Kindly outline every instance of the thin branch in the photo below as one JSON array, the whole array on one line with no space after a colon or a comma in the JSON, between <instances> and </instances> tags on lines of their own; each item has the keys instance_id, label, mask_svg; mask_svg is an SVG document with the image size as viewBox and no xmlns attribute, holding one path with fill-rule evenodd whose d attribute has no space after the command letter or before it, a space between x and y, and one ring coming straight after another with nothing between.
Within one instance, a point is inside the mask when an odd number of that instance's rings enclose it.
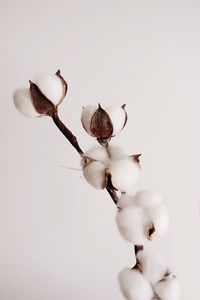
<instances>
[{"instance_id":1,"label":"thin branch","mask_svg":"<svg viewBox=\"0 0 200 300\"><path fill-rule=\"evenodd\" d=\"M51 116L54 122L59 129L72 145L77 151L81 156L83 153L83 152L78 143L77 139L72 133L63 123L60 119L58 115L58 114L57 110L56 110L52 112Z\"/></svg>"}]
</instances>

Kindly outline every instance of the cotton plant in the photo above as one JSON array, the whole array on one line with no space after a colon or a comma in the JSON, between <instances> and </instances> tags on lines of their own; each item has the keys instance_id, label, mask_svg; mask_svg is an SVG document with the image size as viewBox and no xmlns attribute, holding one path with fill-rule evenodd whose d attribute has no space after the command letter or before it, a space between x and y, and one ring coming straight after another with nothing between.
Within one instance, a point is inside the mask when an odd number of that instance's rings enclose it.
<instances>
[{"instance_id":1,"label":"cotton plant","mask_svg":"<svg viewBox=\"0 0 200 300\"><path fill-rule=\"evenodd\" d=\"M67 93L68 86L59 69L55 74L36 74L29 82L29 86L25 86L16 90L13 94L14 103L19 112L28 117L41 117L46 116L51 117L53 121L58 128L64 135L80 156L80 163L84 178L93 188L107 190L116 206L116 223L120 233L123 238L134 246L136 264L131 268L125 268L119 273L118 278L121 292L124 298L128 300L179 300L180 289L178 281L176 277L170 270L166 261L160 253L151 247L151 241L158 238L166 233L169 225L169 213L161 196L158 194L148 190L142 190L133 195L128 194L127 190L135 185L140 176L140 158L141 154L132 154L128 153L121 147L110 144L111 139L119 134L123 129L127 122L128 116L124 105L117 107L104 107L100 104L96 105L87 105L82 107L81 120L82 125L87 134L99 143L85 151L82 150L75 136L65 125L59 118L58 110Z\"/></svg>"}]
</instances>

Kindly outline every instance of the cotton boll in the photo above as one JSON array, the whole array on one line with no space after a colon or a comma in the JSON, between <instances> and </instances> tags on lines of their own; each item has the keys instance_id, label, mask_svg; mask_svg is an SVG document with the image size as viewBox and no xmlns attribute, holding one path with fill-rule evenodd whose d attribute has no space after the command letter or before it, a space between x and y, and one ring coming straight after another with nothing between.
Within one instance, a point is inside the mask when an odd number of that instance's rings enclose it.
<instances>
[{"instance_id":1,"label":"cotton boll","mask_svg":"<svg viewBox=\"0 0 200 300\"><path fill-rule=\"evenodd\" d=\"M140 170L138 163L134 162L132 159L128 158L126 159L118 160L113 162L113 163L109 168L109 172L111 175L111 180L113 185L117 190L121 191L125 191L136 183L139 178Z\"/></svg>"},{"instance_id":2,"label":"cotton boll","mask_svg":"<svg viewBox=\"0 0 200 300\"><path fill-rule=\"evenodd\" d=\"M14 103L19 112L28 117L36 117L40 116L40 114L36 112L36 111L33 105L31 96L30 91L29 89L25 88L19 88L14 92L13 97Z\"/></svg>"},{"instance_id":3,"label":"cotton boll","mask_svg":"<svg viewBox=\"0 0 200 300\"><path fill-rule=\"evenodd\" d=\"M102 163L97 161L94 161L90 163L85 167L83 169L83 174L88 183L97 189L104 189L106 185L107 181L106 183L105 167Z\"/></svg>"},{"instance_id":4,"label":"cotton boll","mask_svg":"<svg viewBox=\"0 0 200 300\"><path fill-rule=\"evenodd\" d=\"M153 224L155 230L151 236L151 239L155 238L158 236L164 235L167 231L169 226L169 213L166 207L162 204L162 205L153 206L148 208L147 213L149 217L149 218Z\"/></svg>"},{"instance_id":5,"label":"cotton boll","mask_svg":"<svg viewBox=\"0 0 200 300\"><path fill-rule=\"evenodd\" d=\"M63 93L64 93L62 80L61 80L59 76L55 74L43 74L41 73L36 75L35 76L33 80L33 81L38 87L45 97L49 100L56 106L60 103L61 99L63 99Z\"/></svg>"},{"instance_id":6,"label":"cotton boll","mask_svg":"<svg viewBox=\"0 0 200 300\"><path fill-rule=\"evenodd\" d=\"M92 118L94 114L97 109L97 106L88 105L84 107L83 107L82 111L81 120L83 126L85 130L89 135L93 136L93 134L92 134L90 129L91 123Z\"/></svg>"},{"instance_id":7,"label":"cotton boll","mask_svg":"<svg viewBox=\"0 0 200 300\"><path fill-rule=\"evenodd\" d=\"M147 208L152 206L161 204L163 201L162 197L158 194L148 190L143 190L136 193L136 195L134 197L134 201L135 205L141 206L142 207Z\"/></svg>"},{"instance_id":8,"label":"cotton boll","mask_svg":"<svg viewBox=\"0 0 200 300\"><path fill-rule=\"evenodd\" d=\"M128 206L124 208L123 208L117 212L116 219L116 221L119 231L123 238L132 243L135 245L142 245L147 243L148 241L147 236L145 232L145 226L144 228L145 218L144 213L142 208L133 206Z\"/></svg>"},{"instance_id":9,"label":"cotton boll","mask_svg":"<svg viewBox=\"0 0 200 300\"><path fill-rule=\"evenodd\" d=\"M138 270L125 268L119 273L118 278L120 286L120 288L124 297L128 300L151 300L153 296L153 292L151 287L147 280L144 277Z\"/></svg>"},{"instance_id":10,"label":"cotton boll","mask_svg":"<svg viewBox=\"0 0 200 300\"><path fill-rule=\"evenodd\" d=\"M124 127L126 123L127 119L127 115L125 109L121 107L106 107L105 110L110 118L111 121L113 126L113 131L112 136L114 136L118 134Z\"/></svg>"},{"instance_id":11,"label":"cotton boll","mask_svg":"<svg viewBox=\"0 0 200 300\"><path fill-rule=\"evenodd\" d=\"M133 196L130 195L125 193L126 194L122 194L117 203L117 207L122 209L123 208L124 208L130 205L131 203L132 205L133 200Z\"/></svg>"},{"instance_id":12,"label":"cotton boll","mask_svg":"<svg viewBox=\"0 0 200 300\"><path fill-rule=\"evenodd\" d=\"M111 159L112 161L116 160L120 160L125 158L126 156L127 158L127 155L121 147L113 145L109 145L108 147L108 151Z\"/></svg>"},{"instance_id":13,"label":"cotton boll","mask_svg":"<svg viewBox=\"0 0 200 300\"><path fill-rule=\"evenodd\" d=\"M155 285L154 289L159 298L163 300L179 300L180 298L180 288L179 283L176 277L175 277L171 274L169 274L169 275Z\"/></svg>"},{"instance_id":14,"label":"cotton boll","mask_svg":"<svg viewBox=\"0 0 200 300\"><path fill-rule=\"evenodd\" d=\"M141 267L143 274L148 281L149 282L153 285L163 278L164 275L168 272L168 268L167 263L165 259L159 252L154 249L147 247L145 247L143 251L138 252L136 257Z\"/></svg>"},{"instance_id":15,"label":"cotton boll","mask_svg":"<svg viewBox=\"0 0 200 300\"><path fill-rule=\"evenodd\" d=\"M89 157L93 159L101 162L107 166L109 158L108 156L108 152L107 152L105 147L101 146L95 146L93 147L87 151L85 152L83 156Z\"/></svg>"}]
</instances>

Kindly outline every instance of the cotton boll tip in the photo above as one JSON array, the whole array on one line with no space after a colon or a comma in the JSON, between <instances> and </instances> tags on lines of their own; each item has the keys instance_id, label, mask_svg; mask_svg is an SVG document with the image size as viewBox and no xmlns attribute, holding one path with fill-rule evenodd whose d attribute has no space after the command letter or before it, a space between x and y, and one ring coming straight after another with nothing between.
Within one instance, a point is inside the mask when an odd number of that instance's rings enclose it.
<instances>
[{"instance_id":1,"label":"cotton boll tip","mask_svg":"<svg viewBox=\"0 0 200 300\"><path fill-rule=\"evenodd\" d=\"M148 282L141 273L141 272L135 269L124 268L118 275L118 279L121 291L124 297L128 300L151 300L153 296L153 291L149 283Z\"/></svg>"}]
</instances>

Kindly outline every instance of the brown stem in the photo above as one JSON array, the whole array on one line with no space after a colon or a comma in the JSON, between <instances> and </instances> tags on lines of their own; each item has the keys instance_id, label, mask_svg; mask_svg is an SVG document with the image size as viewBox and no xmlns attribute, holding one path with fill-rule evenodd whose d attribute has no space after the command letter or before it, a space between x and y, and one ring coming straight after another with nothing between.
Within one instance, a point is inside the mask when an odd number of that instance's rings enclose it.
<instances>
[{"instance_id":1,"label":"brown stem","mask_svg":"<svg viewBox=\"0 0 200 300\"><path fill-rule=\"evenodd\" d=\"M135 245L134 248L135 254L136 256L139 251L143 251L144 247L143 245Z\"/></svg>"},{"instance_id":2,"label":"brown stem","mask_svg":"<svg viewBox=\"0 0 200 300\"><path fill-rule=\"evenodd\" d=\"M54 122L59 129L72 145L77 151L81 156L83 153L82 149L80 147L76 138L68 128L63 124L58 115L58 114L57 110L56 110L52 112L50 116L51 116Z\"/></svg>"}]
</instances>

